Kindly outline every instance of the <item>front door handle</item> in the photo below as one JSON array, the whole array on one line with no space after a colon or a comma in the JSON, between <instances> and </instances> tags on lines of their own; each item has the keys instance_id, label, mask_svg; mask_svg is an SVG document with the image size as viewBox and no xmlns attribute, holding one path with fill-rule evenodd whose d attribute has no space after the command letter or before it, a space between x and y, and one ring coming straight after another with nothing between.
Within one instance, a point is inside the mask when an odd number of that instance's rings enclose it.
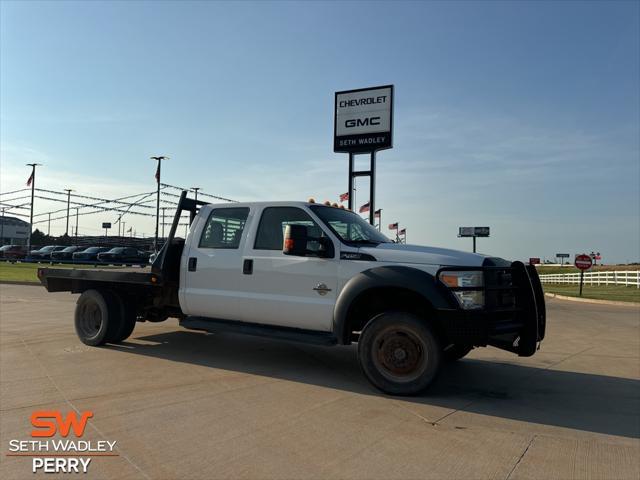
<instances>
[{"instance_id":1,"label":"front door handle","mask_svg":"<svg viewBox=\"0 0 640 480\"><path fill-rule=\"evenodd\" d=\"M194 272L197 268L197 258L195 257L190 257L188 260L188 271Z\"/></svg>"},{"instance_id":2,"label":"front door handle","mask_svg":"<svg viewBox=\"0 0 640 480\"><path fill-rule=\"evenodd\" d=\"M243 274L251 275L253 272L253 259L245 259L243 262Z\"/></svg>"}]
</instances>

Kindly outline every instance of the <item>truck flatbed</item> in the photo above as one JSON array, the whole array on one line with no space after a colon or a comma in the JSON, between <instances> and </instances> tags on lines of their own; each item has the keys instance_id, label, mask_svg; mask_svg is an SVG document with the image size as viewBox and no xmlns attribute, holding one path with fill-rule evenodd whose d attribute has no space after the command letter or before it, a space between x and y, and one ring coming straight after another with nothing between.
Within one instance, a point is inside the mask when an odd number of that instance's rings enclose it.
<instances>
[{"instance_id":1,"label":"truck flatbed","mask_svg":"<svg viewBox=\"0 0 640 480\"><path fill-rule=\"evenodd\" d=\"M51 292L66 291L82 291L82 288L74 288L76 283L78 285L83 284L85 289L88 282L94 282L97 284L114 283L141 286L147 286L151 287L161 285L160 276L152 272L150 267L138 268L133 267L113 268L53 268L45 267L38 269L38 277L43 285Z\"/></svg>"}]
</instances>

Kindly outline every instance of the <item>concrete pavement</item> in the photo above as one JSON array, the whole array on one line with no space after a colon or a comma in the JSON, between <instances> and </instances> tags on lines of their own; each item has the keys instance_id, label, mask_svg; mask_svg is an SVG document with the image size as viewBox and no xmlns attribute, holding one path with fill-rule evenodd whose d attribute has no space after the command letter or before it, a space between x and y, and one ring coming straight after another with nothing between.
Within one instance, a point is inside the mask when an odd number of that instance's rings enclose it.
<instances>
[{"instance_id":1,"label":"concrete pavement","mask_svg":"<svg viewBox=\"0 0 640 480\"><path fill-rule=\"evenodd\" d=\"M10 439L31 439L30 415L34 410L93 411L83 440L117 440L116 457L92 458L89 478L321 478L477 478L516 479L539 478L640 478L640 311L637 306L607 306L548 300L548 337L535 357L522 358L491 348L473 350L467 358L446 368L432 389L420 398L396 398L380 394L368 385L358 368L354 347L323 348L259 338L185 331L174 321L138 324L132 338L119 347L87 348L76 339L72 319L76 296L65 293L49 294L41 287L0 285L0 444L2 448L0 478L31 478L31 459L8 457Z\"/></svg>"}]
</instances>

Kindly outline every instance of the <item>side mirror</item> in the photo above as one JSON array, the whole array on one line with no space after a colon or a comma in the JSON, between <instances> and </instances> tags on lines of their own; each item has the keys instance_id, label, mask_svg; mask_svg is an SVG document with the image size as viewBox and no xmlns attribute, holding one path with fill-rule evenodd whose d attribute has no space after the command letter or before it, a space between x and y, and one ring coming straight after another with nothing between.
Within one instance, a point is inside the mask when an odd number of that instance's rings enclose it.
<instances>
[{"instance_id":1,"label":"side mirror","mask_svg":"<svg viewBox=\"0 0 640 480\"><path fill-rule=\"evenodd\" d=\"M283 255L304 256L308 253L307 247L307 243L309 240L307 233L307 227L302 225L286 225L284 234Z\"/></svg>"}]
</instances>

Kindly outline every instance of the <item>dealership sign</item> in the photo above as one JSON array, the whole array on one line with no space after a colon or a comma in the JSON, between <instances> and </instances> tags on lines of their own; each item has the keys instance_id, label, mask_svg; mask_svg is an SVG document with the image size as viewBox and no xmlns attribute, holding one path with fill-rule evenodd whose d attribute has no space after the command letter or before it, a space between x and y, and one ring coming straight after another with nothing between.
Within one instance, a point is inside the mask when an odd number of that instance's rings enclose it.
<instances>
[{"instance_id":1,"label":"dealership sign","mask_svg":"<svg viewBox=\"0 0 640 480\"><path fill-rule=\"evenodd\" d=\"M334 121L334 152L367 153L392 147L393 105L393 85L335 92Z\"/></svg>"},{"instance_id":2,"label":"dealership sign","mask_svg":"<svg viewBox=\"0 0 640 480\"><path fill-rule=\"evenodd\" d=\"M459 232L458 237L490 237L490 227L459 227Z\"/></svg>"}]
</instances>

